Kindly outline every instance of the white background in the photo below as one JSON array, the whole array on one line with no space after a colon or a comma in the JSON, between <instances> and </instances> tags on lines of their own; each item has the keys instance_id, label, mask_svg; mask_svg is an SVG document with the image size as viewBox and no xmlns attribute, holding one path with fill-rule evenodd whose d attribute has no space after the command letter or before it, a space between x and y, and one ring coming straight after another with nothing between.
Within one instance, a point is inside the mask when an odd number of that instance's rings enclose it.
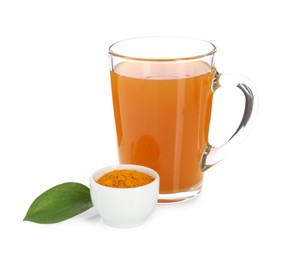
<instances>
[{"instance_id":1,"label":"white background","mask_svg":"<svg viewBox=\"0 0 293 260\"><path fill-rule=\"evenodd\" d=\"M291 1L224 0L220 1L171 0L75 1L56 0L44 1L1 0L0 5L0 207L0 236L1 242L0 259L269 259L293 259L293 217L292 124L292 25L293 23ZM93 210L59 224L41 225L22 221L30 204L39 194L55 185L69 181L75 181L88 185L89 175L97 169L118 162L108 67L107 48L111 43L125 38L150 35L168 35L189 36L209 40L217 46L216 63L219 72L239 72L252 80L258 89L260 104L257 120L245 143L228 158L205 173L204 188L199 197L188 202L174 205L160 205L144 225L130 229L118 229L106 226ZM225 98L215 120L211 138L223 143L236 127L234 111L238 111L237 105L241 103Z\"/></svg>"}]
</instances>

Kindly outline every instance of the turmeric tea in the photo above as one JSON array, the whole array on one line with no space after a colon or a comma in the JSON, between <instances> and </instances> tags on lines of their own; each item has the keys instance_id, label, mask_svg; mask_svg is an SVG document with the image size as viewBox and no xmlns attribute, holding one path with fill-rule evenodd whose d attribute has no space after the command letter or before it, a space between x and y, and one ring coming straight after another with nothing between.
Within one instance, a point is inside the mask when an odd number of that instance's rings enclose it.
<instances>
[{"instance_id":1,"label":"turmeric tea","mask_svg":"<svg viewBox=\"0 0 293 260\"><path fill-rule=\"evenodd\" d=\"M154 178L144 173L134 170L115 170L113 171L108 173L99 178L96 182L101 185L116 188L131 188L145 185L153 181L155 179Z\"/></svg>"}]
</instances>

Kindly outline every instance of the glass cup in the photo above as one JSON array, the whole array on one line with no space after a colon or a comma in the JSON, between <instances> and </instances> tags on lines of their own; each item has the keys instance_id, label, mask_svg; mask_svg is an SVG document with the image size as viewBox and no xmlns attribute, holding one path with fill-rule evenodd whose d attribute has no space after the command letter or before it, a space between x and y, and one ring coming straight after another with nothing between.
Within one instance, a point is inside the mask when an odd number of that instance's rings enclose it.
<instances>
[{"instance_id":1,"label":"glass cup","mask_svg":"<svg viewBox=\"0 0 293 260\"><path fill-rule=\"evenodd\" d=\"M109 48L111 85L120 163L142 165L153 169L160 174L160 187L159 202L175 202L189 199L194 197L201 191L203 179L203 172L223 159L241 143L252 123L256 112L256 93L251 82L247 79L237 75L222 75L217 72L214 62L216 48L212 43L197 39L180 37L145 37L125 40L114 43ZM208 139L213 97L216 90L221 87L240 88L245 98L245 104L243 116L240 125L230 139L218 148L209 144Z\"/></svg>"}]
</instances>

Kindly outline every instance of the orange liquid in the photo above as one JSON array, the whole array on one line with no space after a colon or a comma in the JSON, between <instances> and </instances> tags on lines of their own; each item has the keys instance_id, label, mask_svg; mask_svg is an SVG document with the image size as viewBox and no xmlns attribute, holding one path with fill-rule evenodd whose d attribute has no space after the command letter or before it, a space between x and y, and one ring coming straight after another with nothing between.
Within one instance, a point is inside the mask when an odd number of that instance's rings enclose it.
<instances>
[{"instance_id":1,"label":"orange liquid","mask_svg":"<svg viewBox=\"0 0 293 260\"><path fill-rule=\"evenodd\" d=\"M135 65L128 63L122 63L115 67L115 72L111 72L112 91L120 162L143 165L152 168L160 174L160 193L173 193L187 191L202 182L202 171L200 167L202 156L207 144L212 102L212 81L215 71L203 62L194 62L183 66L177 64L162 65L158 63L154 64Z\"/></svg>"}]
</instances>

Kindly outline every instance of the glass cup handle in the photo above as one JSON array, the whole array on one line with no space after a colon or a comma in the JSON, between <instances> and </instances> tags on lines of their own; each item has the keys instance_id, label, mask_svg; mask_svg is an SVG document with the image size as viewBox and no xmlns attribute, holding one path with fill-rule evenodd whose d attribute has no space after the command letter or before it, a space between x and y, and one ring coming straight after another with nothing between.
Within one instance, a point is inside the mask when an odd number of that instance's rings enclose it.
<instances>
[{"instance_id":1,"label":"glass cup handle","mask_svg":"<svg viewBox=\"0 0 293 260\"><path fill-rule=\"evenodd\" d=\"M230 74L226 74L222 75L217 72L214 78L213 87L215 91L220 87L231 88L235 88L236 87L240 89L244 95L245 99L245 103L244 112L240 123L237 129L228 141L221 145L217 147L212 146L208 143L203 155L201 163L201 167L203 171L208 169L225 158L238 147L241 146L240 145L247 135L255 119L257 110L258 101L256 89L251 81L244 77L239 75Z\"/></svg>"}]
</instances>

